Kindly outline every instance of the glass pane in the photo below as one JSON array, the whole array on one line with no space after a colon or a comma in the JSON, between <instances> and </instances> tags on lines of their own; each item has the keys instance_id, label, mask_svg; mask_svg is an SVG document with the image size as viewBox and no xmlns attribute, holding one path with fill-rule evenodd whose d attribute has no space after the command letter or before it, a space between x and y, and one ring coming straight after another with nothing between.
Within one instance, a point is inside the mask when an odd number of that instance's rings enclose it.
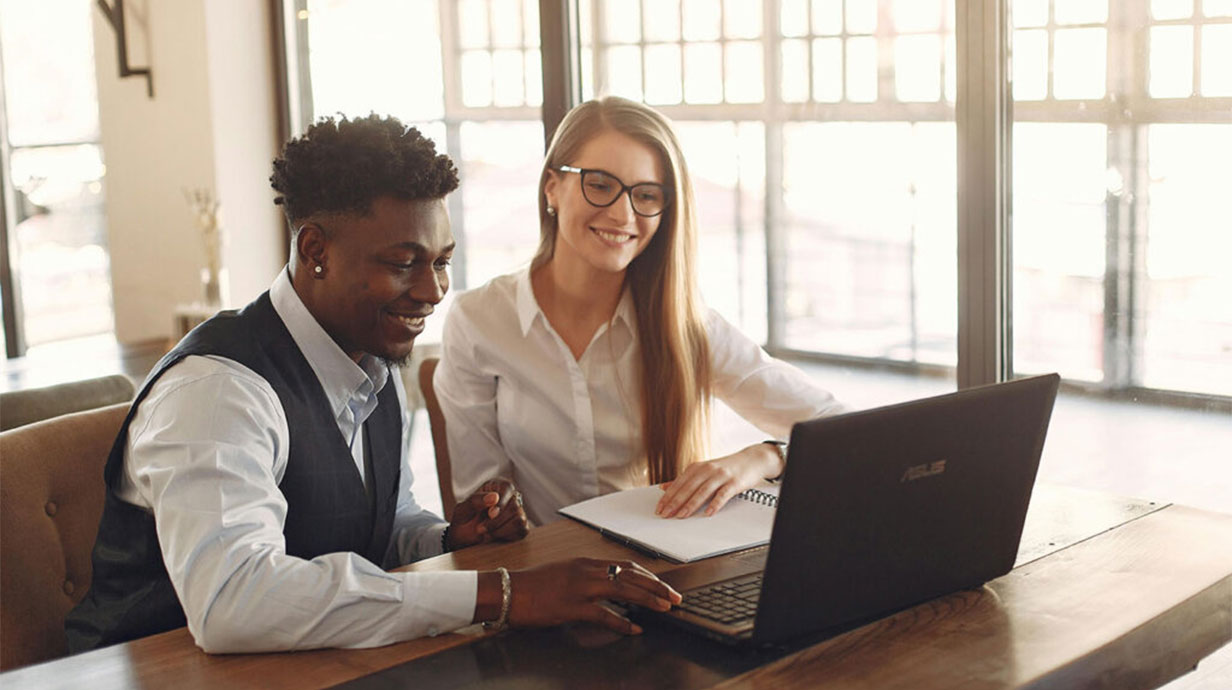
<instances>
[{"instance_id":1,"label":"glass pane","mask_svg":"<svg viewBox=\"0 0 1232 690\"><path fill-rule=\"evenodd\" d=\"M762 16L763 10L761 0L727 0L724 4L724 35L728 38L757 38L761 36L762 30Z\"/></svg>"},{"instance_id":2,"label":"glass pane","mask_svg":"<svg viewBox=\"0 0 1232 690\"><path fill-rule=\"evenodd\" d=\"M895 30L899 32L920 32L935 31L941 27L943 4L940 0L894 0L892 7L892 13Z\"/></svg>"},{"instance_id":3,"label":"glass pane","mask_svg":"<svg viewBox=\"0 0 1232 690\"><path fill-rule=\"evenodd\" d=\"M843 74L842 39L834 38L827 38L813 40L813 96L816 101L823 102L838 102L842 100L843 90Z\"/></svg>"},{"instance_id":4,"label":"glass pane","mask_svg":"<svg viewBox=\"0 0 1232 690\"><path fill-rule=\"evenodd\" d=\"M784 102L793 103L808 101L809 90L808 43L802 40L785 40L780 44L782 69L781 76L782 81L780 97Z\"/></svg>"},{"instance_id":5,"label":"glass pane","mask_svg":"<svg viewBox=\"0 0 1232 690\"><path fill-rule=\"evenodd\" d=\"M5 101L9 141L14 146L94 141L99 135L92 18L96 4L90 0L62 0L35 2L16 0L0 0L0 44L3 48L4 82L8 97Z\"/></svg>"},{"instance_id":6,"label":"glass pane","mask_svg":"<svg viewBox=\"0 0 1232 690\"><path fill-rule=\"evenodd\" d=\"M726 45L725 66L725 100L730 103L758 103L764 101L763 78L763 52L761 42L733 42Z\"/></svg>"},{"instance_id":7,"label":"glass pane","mask_svg":"<svg viewBox=\"0 0 1232 690\"><path fill-rule=\"evenodd\" d=\"M460 128L462 158L461 171L466 240L467 281L470 286L480 285L492 278L517 269L529 261L538 243L537 185L543 156L543 130L540 122L463 122Z\"/></svg>"},{"instance_id":8,"label":"glass pane","mask_svg":"<svg viewBox=\"0 0 1232 690\"><path fill-rule=\"evenodd\" d=\"M1150 29L1150 95L1155 98L1188 98L1193 92L1193 26L1157 26Z\"/></svg>"},{"instance_id":9,"label":"glass pane","mask_svg":"<svg viewBox=\"0 0 1232 690\"><path fill-rule=\"evenodd\" d=\"M539 32L540 20L537 0L523 0L523 29L522 33L524 45L528 47L539 47L540 43L539 36Z\"/></svg>"},{"instance_id":10,"label":"glass pane","mask_svg":"<svg viewBox=\"0 0 1232 690\"><path fill-rule=\"evenodd\" d=\"M1012 0L1012 6L1011 10L1013 25L1017 27L1037 27L1044 26L1048 23L1049 9L1049 0Z\"/></svg>"},{"instance_id":11,"label":"glass pane","mask_svg":"<svg viewBox=\"0 0 1232 690\"><path fill-rule=\"evenodd\" d=\"M542 92L543 88L542 73L542 62L540 50L528 50L525 54L526 104L531 106L538 107L542 106Z\"/></svg>"},{"instance_id":12,"label":"glass pane","mask_svg":"<svg viewBox=\"0 0 1232 690\"><path fill-rule=\"evenodd\" d=\"M1202 28L1202 55L1201 59L1202 95L1208 97L1223 97L1232 96L1232 24L1206 26Z\"/></svg>"},{"instance_id":13,"label":"glass pane","mask_svg":"<svg viewBox=\"0 0 1232 690\"><path fill-rule=\"evenodd\" d=\"M720 0L683 0L683 36L686 41L711 41L720 38L722 8Z\"/></svg>"},{"instance_id":14,"label":"glass pane","mask_svg":"<svg viewBox=\"0 0 1232 690\"><path fill-rule=\"evenodd\" d=\"M898 100L927 102L940 100L941 91L941 37L934 35L901 36L895 40L895 75L896 93Z\"/></svg>"},{"instance_id":15,"label":"glass pane","mask_svg":"<svg viewBox=\"0 0 1232 690\"><path fill-rule=\"evenodd\" d=\"M957 65L956 36L952 33L948 33L945 38L945 94L947 102L952 103L956 102L957 80Z\"/></svg>"},{"instance_id":16,"label":"glass pane","mask_svg":"<svg viewBox=\"0 0 1232 690\"><path fill-rule=\"evenodd\" d=\"M678 41L681 37L681 15L680 0L658 0L645 4L645 40L650 41Z\"/></svg>"},{"instance_id":17,"label":"glass pane","mask_svg":"<svg viewBox=\"0 0 1232 690\"><path fill-rule=\"evenodd\" d=\"M1108 0L1054 0L1054 16L1057 24L1075 24L1102 23L1107 21L1108 11Z\"/></svg>"},{"instance_id":18,"label":"glass pane","mask_svg":"<svg viewBox=\"0 0 1232 690\"><path fill-rule=\"evenodd\" d=\"M1048 91L1048 33L1044 30L1014 31L1012 60L1013 74L1013 98L1021 101L1046 99Z\"/></svg>"},{"instance_id":19,"label":"glass pane","mask_svg":"<svg viewBox=\"0 0 1232 690\"><path fill-rule=\"evenodd\" d=\"M487 0L458 0L457 4L459 40L462 48L485 48L490 45L489 32L489 24L487 10L488 5ZM311 5L310 16L329 8L331 5L314 0L315 5ZM314 18L313 24L321 24L320 18ZM310 48L313 46L310 40Z\"/></svg>"},{"instance_id":20,"label":"glass pane","mask_svg":"<svg viewBox=\"0 0 1232 690\"><path fill-rule=\"evenodd\" d=\"M608 42L615 43L637 43L641 38L641 32L640 27L641 21L639 0L601 0L603 11L603 30L600 35Z\"/></svg>"},{"instance_id":21,"label":"glass pane","mask_svg":"<svg viewBox=\"0 0 1232 690\"><path fill-rule=\"evenodd\" d=\"M396 116L405 121L438 120L444 113L442 67L436 3L410 3L399 0L339 1L309 0L309 65L312 82L313 111L320 115L340 112L360 116L372 111ZM462 99L470 105L486 105L491 102L491 64L486 52L475 52L469 59L463 54ZM479 3L459 3L482 20L473 22L484 32L473 36L478 45L486 44L486 14ZM398 88L390 88L387 70L373 69L372 65L414 65L416 69L398 69Z\"/></svg>"},{"instance_id":22,"label":"glass pane","mask_svg":"<svg viewBox=\"0 0 1232 690\"><path fill-rule=\"evenodd\" d=\"M492 53L492 82L494 86L493 99L493 104L497 106L516 106L525 104L525 97L524 88L525 80L523 72L524 56L522 50L497 50Z\"/></svg>"},{"instance_id":23,"label":"glass pane","mask_svg":"<svg viewBox=\"0 0 1232 690\"><path fill-rule=\"evenodd\" d=\"M100 147L93 145L14 149L10 158L12 181L16 193L15 262L18 266L26 342L30 347L65 339L110 332L114 329L109 260L103 200L104 169Z\"/></svg>"},{"instance_id":24,"label":"glass pane","mask_svg":"<svg viewBox=\"0 0 1232 690\"><path fill-rule=\"evenodd\" d=\"M705 302L759 343L764 341L766 327L764 214L764 128L761 123L695 122L675 122L691 175L697 202L699 235L699 281Z\"/></svg>"},{"instance_id":25,"label":"glass pane","mask_svg":"<svg viewBox=\"0 0 1232 690\"><path fill-rule=\"evenodd\" d=\"M678 44L648 46L645 51L646 69L646 101L651 104L678 104L683 98L682 83L681 50Z\"/></svg>"},{"instance_id":26,"label":"glass pane","mask_svg":"<svg viewBox=\"0 0 1232 690\"><path fill-rule=\"evenodd\" d=\"M1143 306L1142 384L1154 388L1191 391L1227 396L1232 395L1232 305L1232 274L1226 257L1232 256L1232 232L1228 232L1226 194L1232 186L1232 125L1159 124L1148 126L1149 158L1149 228L1146 240L1146 274L1141 282Z\"/></svg>"},{"instance_id":27,"label":"glass pane","mask_svg":"<svg viewBox=\"0 0 1232 690\"><path fill-rule=\"evenodd\" d=\"M844 0L845 25L847 32L857 34L871 34L877 29L877 0Z\"/></svg>"},{"instance_id":28,"label":"glass pane","mask_svg":"<svg viewBox=\"0 0 1232 690\"><path fill-rule=\"evenodd\" d=\"M1103 124L1021 123L1014 124L1013 194L1014 202L1013 248L1014 274L1014 371L1021 373L1057 371L1065 378L1089 381L1102 380L1103 298L1107 129Z\"/></svg>"},{"instance_id":29,"label":"glass pane","mask_svg":"<svg viewBox=\"0 0 1232 690\"><path fill-rule=\"evenodd\" d=\"M522 46L522 38L521 31L523 24L521 12L522 0L490 0L492 40L493 46L497 48L516 48Z\"/></svg>"},{"instance_id":30,"label":"glass pane","mask_svg":"<svg viewBox=\"0 0 1232 690\"><path fill-rule=\"evenodd\" d=\"M807 35L809 30L808 0L780 0L780 34L785 37L798 37Z\"/></svg>"},{"instance_id":31,"label":"glass pane","mask_svg":"<svg viewBox=\"0 0 1232 690\"><path fill-rule=\"evenodd\" d=\"M1151 14L1153 18L1157 20L1179 19L1191 17L1194 9L1193 4L1193 0L1151 0Z\"/></svg>"},{"instance_id":32,"label":"glass pane","mask_svg":"<svg viewBox=\"0 0 1232 690\"><path fill-rule=\"evenodd\" d=\"M817 35L840 35L843 30L843 0L812 0L812 32Z\"/></svg>"},{"instance_id":33,"label":"glass pane","mask_svg":"<svg viewBox=\"0 0 1232 690\"><path fill-rule=\"evenodd\" d=\"M719 43L701 43L685 45L685 81L684 85L685 101L692 104L719 103L723 100L722 53Z\"/></svg>"},{"instance_id":34,"label":"glass pane","mask_svg":"<svg viewBox=\"0 0 1232 690\"><path fill-rule=\"evenodd\" d=\"M1203 5L1203 10L1206 17L1221 17L1232 16L1232 0L1204 0Z\"/></svg>"},{"instance_id":35,"label":"glass pane","mask_svg":"<svg viewBox=\"0 0 1232 690\"><path fill-rule=\"evenodd\" d=\"M642 100L642 78L641 50L636 46L621 46L606 50L607 78L606 88L608 93L621 96L635 100Z\"/></svg>"},{"instance_id":36,"label":"glass pane","mask_svg":"<svg viewBox=\"0 0 1232 690\"><path fill-rule=\"evenodd\" d=\"M485 107L491 105L493 99L491 54L486 51L467 51L462 54L461 63L462 98L464 104L468 107ZM314 100L317 93L314 89Z\"/></svg>"},{"instance_id":37,"label":"glass pane","mask_svg":"<svg viewBox=\"0 0 1232 690\"><path fill-rule=\"evenodd\" d=\"M954 365L955 361L955 194L955 131L952 122L913 124L905 122L845 123L801 123L784 126L784 197L788 238L785 295L787 347L864 357Z\"/></svg>"},{"instance_id":38,"label":"glass pane","mask_svg":"<svg viewBox=\"0 0 1232 690\"><path fill-rule=\"evenodd\" d=\"M1055 31L1054 39L1053 96L1058 99L1101 99L1105 96L1107 51L1106 46L1106 29L1067 29Z\"/></svg>"},{"instance_id":39,"label":"glass pane","mask_svg":"<svg viewBox=\"0 0 1232 690\"><path fill-rule=\"evenodd\" d=\"M846 95L848 100L855 102L875 102L878 96L877 49L876 38L849 38L846 47Z\"/></svg>"}]
</instances>

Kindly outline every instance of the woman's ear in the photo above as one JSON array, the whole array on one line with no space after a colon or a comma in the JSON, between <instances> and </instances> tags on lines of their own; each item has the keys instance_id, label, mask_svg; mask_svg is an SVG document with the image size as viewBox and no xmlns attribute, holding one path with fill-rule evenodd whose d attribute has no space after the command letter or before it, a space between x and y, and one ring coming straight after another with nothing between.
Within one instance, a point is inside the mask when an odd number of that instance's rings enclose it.
<instances>
[{"instance_id":1,"label":"woman's ear","mask_svg":"<svg viewBox=\"0 0 1232 690\"><path fill-rule=\"evenodd\" d=\"M547 206L559 208L557 196L559 184L559 173L549 170L547 179L544 185L543 192L546 198Z\"/></svg>"}]
</instances>

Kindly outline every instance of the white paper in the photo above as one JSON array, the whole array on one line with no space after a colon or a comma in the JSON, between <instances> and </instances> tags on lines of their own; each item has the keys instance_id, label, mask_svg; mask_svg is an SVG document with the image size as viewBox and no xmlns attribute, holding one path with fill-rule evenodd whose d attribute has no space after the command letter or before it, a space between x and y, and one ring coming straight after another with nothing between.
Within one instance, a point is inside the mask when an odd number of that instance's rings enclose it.
<instances>
[{"instance_id":1,"label":"white paper","mask_svg":"<svg viewBox=\"0 0 1232 690\"><path fill-rule=\"evenodd\" d=\"M622 491L594 498L560 509L561 514L571 517L618 538L622 537L652 552L680 562L687 562L762 545L769 543L775 511L772 507L738 497L731 500L713 516L705 516L704 507L691 517L683 519L658 517L653 511L664 491L658 485ZM756 488L777 497L778 485L765 484Z\"/></svg>"}]
</instances>

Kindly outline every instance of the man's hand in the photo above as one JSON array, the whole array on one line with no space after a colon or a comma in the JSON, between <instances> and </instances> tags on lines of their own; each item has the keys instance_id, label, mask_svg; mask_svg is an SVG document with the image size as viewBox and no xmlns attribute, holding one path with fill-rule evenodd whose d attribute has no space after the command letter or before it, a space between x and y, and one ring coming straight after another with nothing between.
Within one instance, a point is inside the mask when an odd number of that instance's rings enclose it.
<instances>
[{"instance_id":1,"label":"man's hand","mask_svg":"<svg viewBox=\"0 0 1232 690\"><path fill-rule=\"evenodd\" d=\"M641 566L631 561L617 561L576 558L510 573L512 598L508 619L510 625L520 627L544 627L574 621L590 621L624 634L641 634L641 628L602 604L604 599L634 604L653 610L666 611L681 601L681 595ZM618 566L614 576L609 575L612 564Z\"/></svg>"},{"instance_id":2,"label":"man's hand","mask_svg":"<svg viewBox=\"0 0 1232 690\"><path fill-rule=\"evenodd\" d=\"M784 469L782 460L778 452L769 444L757 443L731 455L690 465L673 481L663 484L664 494L656 505L655 514L662 517L686 518L692 515L703 506L709 503L704 514L710 517L736 495L755 486L764 479L779 476Z\"/></svg>"},{"instance_id":3,"label":"man's hand","mask_svg":"<svg viewBox=\"0 0 1232 690\"><path fill-rule=\"evenodd\" d=\"M514 541L524 538L529 531L529 525L518 493L511 483L502 479L486 481L471 497L457 504L453 512L448 535L448 548L452 550L495 540Z\"/></svg>"}]
</instances>

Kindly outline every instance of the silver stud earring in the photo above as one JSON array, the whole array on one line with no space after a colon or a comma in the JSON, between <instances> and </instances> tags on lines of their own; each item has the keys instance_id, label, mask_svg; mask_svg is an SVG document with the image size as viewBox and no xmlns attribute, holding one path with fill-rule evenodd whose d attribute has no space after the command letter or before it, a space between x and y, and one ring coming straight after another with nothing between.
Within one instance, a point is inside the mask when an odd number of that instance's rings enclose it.
<instances>
[{"instance_id":1,"label":"silver stud earring","mask_svg":"<svg viewBox=\"0 0 1232 690\"><path fill-rule=\"evenodd\" d=\"M549 205L546 207L546 211L549 216L555 216L556 214L556 210L554 206Z\"/></svg>"},{"instance_id":2,"label":"silver stud earring","mask_svg":"<svg viewBox=\"0 0 1232 690\"><path fill-rule=\"evenodd\" d=\"M318 276L322 273L323 269L322 265L318 265L314 267L314 271Z\"/></svg>"}]
</instances>

